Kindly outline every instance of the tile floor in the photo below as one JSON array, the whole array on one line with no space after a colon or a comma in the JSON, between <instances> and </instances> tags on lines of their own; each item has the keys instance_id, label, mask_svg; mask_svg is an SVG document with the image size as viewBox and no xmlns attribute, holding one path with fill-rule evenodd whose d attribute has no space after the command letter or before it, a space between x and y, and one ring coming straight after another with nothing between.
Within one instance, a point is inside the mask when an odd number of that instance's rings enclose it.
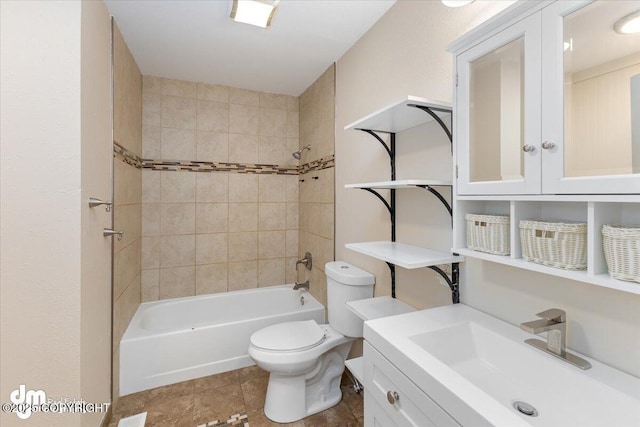
<instances>
[{"instance_id":1,"label":"tile floor","mask_svg":"<svg viewBox=\"0 0 640 427\"><path fill-rule=\"evenodd\" d=\"M109 427L116 427L120 418L147 411L146 427L195 427L215 420L224 421L234 414L247 413L250 427L288 426L293 427L363 427L363 396L355 393L351 387L346 385L342 386L343 400L337 405L327 410L291 424L283 424L273 423L264 416L263 409L269 374L256 366L252 366L229 372L179 383L121 397L113 409L113 417ZM343 384L348 384L343 377Z\"/></svg>"}]
</instances>

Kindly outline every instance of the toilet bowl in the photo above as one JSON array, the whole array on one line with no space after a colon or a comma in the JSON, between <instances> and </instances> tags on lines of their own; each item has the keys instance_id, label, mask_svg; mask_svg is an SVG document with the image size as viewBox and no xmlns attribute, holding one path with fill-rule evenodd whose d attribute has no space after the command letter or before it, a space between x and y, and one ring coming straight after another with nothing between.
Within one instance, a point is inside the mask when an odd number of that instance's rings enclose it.
<instances>
[{"instance_id":1,"label":"toilet bowl","mask_svg":"<svg viewBox=\"0 0 640 427\"><path fill-rule=\"evenodd\" d=\"M329 324L317 324L314 320L289 322L273 325L256 332L250 337L249 354L259 367L270 372L264 409L265 415L273 421L282 423L293 422L329 408L341 401L340 381L353 340L362 336L363 322L345 306L346 302L373 297L374 276L367 272L344 262L331 262L326 264L328 312Z\"/></svg>"}]
</instances>

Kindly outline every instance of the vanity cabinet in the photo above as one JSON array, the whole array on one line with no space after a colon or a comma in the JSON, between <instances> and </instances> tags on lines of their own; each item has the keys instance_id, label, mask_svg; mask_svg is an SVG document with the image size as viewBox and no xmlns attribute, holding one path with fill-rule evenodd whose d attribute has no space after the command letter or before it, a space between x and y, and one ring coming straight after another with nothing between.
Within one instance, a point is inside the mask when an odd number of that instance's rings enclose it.
<instances>
[{"instance_id":1,"label":"vanity cabinet","mask_svg":"<svg viewBox=\"0 0 640 427\"><path fill-rule=\"evenodd\" d=\"M457 427L461 425L456 421L370 344L365 341L364 346L365 423L366 426L399 427L413 426L418 427Z\"/></svg>"},{"instance_id":2,"label":"vanity cabinet","mask_svg":"<svg viewBox=\"0 0 640 427\"><path fill-rule=\"evenodd\" d=\"M547 2L529 1L516 4L459 39L448 48L455 56L456 77L455 100L456 191L458 195L593 194L640 194L640 34L617 34L612 23L639 8L635 2L585 1L565 1Z\"/></svg>"}]
</instances>

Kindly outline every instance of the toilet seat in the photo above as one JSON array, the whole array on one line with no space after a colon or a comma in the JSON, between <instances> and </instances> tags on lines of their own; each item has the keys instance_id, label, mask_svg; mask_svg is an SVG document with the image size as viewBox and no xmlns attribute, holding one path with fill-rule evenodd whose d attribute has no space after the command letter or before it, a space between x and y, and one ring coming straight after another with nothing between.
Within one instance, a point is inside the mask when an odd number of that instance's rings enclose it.
<instances>
[{"instance_id":1,"label":"toilet seat","mask_svg":"<svg viewBox=\"0 0 640 427\"><path fill-rule=\"evenodd\" d=\"M274 352L291 352L304 351L317 346L323 342L325 338L325 331L313 320L299 321L287 322L269 326L258 331L253 334L250 339L250 344L255 348L262 350Z\"/></svg>"}]
</instances>

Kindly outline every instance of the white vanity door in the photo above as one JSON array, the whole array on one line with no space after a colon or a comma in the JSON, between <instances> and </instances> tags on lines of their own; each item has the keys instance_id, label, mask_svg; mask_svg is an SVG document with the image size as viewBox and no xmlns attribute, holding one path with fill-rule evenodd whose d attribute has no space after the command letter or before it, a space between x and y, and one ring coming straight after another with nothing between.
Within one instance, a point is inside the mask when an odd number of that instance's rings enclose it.
<instances>
[{"instance_id":1,"label":"white vanity door","mask_svg":"<svg viewBox=\"0 0 640 427\"><path fill-rule=\"evenodd\" d=\"M540 138L541 32L541 14L537 12L473 47L457 56L456 120L455 137L458 173L457 194L538 194L541 190Z\"/></svg>"},{"instance_id":2,"label":"white vanity door","mask_svg":"<svg viewBox=\"0 0 640 427\"><path fill-rule=\"evenodd\" d=\"M622 17L640 8L639 2L627 1L557 1L542 10L542 144L546 143L542 150L542 192L549 194L567 194L640 193L640 34L620 34L614 31L613 24Z\"/></svg>"}]
</instances>

